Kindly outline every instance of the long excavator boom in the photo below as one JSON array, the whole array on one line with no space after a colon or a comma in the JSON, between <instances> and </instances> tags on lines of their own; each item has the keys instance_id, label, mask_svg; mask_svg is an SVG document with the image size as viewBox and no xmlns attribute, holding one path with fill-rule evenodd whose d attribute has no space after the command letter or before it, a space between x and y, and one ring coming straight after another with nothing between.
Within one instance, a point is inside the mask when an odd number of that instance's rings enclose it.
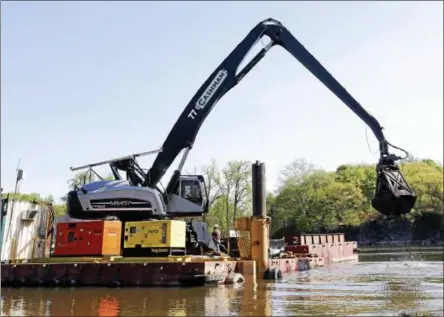
<instances>
[{"instance_id":1,"label":"long excavator boom","mask_svg":"<svg viewBox=\"0 0 444 317\"><path fill-rule=\"evenodd\" d=\"M263 21L256 25L210 76L203 84L186 107L173 127L162 146L163 151L158 154L144 181L144 186L155 187L172 163L182 150L185 150L182 160L173 175L166 189L167 194L173 189L179 177L182 168L189 151L192 147L198 132L205 119L220 98L241 81L244 77L265 55L272 46L279 45L285 49L302 64L370 127L379 142L380 159L376 169L378 176L377 180L375 197L372 202L373 207L382 213L388 215L393 214L398 215L410 212L416 202L416 196L401 173L395 162L399 157L389 153L388 146L392 145L385 139L381 126L378 121L363 108L347 91L295 37L278 21L270 18ZM255 56L244 68L239 71L239 66L256 43L265 36L269 37L270 42L258 52Z\"/></svg>"}]
</instances>

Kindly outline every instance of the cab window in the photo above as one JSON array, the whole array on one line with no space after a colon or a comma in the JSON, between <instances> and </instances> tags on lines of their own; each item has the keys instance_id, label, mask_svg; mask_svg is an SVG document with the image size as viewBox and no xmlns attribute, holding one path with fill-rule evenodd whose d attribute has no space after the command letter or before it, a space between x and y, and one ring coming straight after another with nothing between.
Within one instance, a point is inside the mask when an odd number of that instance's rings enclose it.
<instances>
[{"instance_id":1,"label":"cab window","mask_svg":"<svg viewBox=\"0 0 444 317\"><path fill-rule=\"evenodd\" d=\"M195 180L182 180L181 183L181 196L186 199L196 204L201 205L202 205L203 199L199 182Z\"/></svg>"}]
</instances>

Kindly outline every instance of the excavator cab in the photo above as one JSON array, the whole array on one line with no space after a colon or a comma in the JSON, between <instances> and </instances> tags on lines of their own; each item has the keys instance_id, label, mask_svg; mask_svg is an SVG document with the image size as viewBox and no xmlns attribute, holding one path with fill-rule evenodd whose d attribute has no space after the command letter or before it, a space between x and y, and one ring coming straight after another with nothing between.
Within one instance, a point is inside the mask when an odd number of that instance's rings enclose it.
<instances>
[{"instance_id":1,"label":"excavator cab","mask_svg":"<svg viewBox=\"0 0 444 317\"><path fill-rule=\"evenodd\" d=\"M208 204L207 193L204 179L202 175L181 175L179 179L179 185L177 189L177 194L181 197L201 207L203 212L206 213L208 210Z\"/></svg>"},{"instance_id":2,"label":"excavator cab","mask_svg":"<svg viewBox=\"0 0 444 317\"><path fill-rule=\"evenodd\" d=\"M417 198L413 191L408 184L406 180L399 170L399 166L393 163L385 164L379 163L376 169L377 175L377 179L375 196L372 200L372 206L380 213L387 216L398 216L410 213L415 203Z\"/></svg>"}]
</instances>

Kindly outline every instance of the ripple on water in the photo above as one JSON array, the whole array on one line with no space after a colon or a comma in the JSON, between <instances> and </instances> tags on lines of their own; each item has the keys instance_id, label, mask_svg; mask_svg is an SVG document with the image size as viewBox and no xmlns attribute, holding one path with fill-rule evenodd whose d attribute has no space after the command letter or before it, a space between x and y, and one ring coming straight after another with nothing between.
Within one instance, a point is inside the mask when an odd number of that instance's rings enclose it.
<instances>
[{"instance_id":1,"label":"ripple on water","mask_svg":"<svg viewBox=\"0 0 444 317\"><path fill-rule=\"evenodd\" d=\"M373 313L393 315L394 312L405 311L410 309L429 312L443 311L443 269L442 262L390 261L388 262L380 262L360 263L353 266L336 264L322 269L290 275L281 283L274 285L275 297L274 302L282 306L292 306L292 311L300 309L299 305L312 306L321 303L330 303L329 310L341 314L365 314L367 310ZM282 314L286 309L279 309Z\"/></svg>"}]
</instances>

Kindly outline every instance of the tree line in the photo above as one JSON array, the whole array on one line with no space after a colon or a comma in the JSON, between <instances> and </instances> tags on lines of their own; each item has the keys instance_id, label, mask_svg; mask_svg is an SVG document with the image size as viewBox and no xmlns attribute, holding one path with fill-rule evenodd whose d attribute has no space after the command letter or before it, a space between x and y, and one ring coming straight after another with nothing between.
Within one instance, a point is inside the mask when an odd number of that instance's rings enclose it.
<instances>
[{"instance_id":1,"label":"tree line","mask_svg":"<svg viewBox=\"0 0 444 317\"><path fill-rule=\"evenodd\" d=\"M53 195L43 196L39 193L19 193L9 192L3 193L2 191L2 199L16 199L24 201L33 202L42 202L47 204L51 204L54 210L55 216L58 217L65 215L67 210L66 201L66 196L60 197L61 203L57 203ZM72 190L77 186L81 186L92 181L95 181L99 179L95 174L88 171L84 172L80 172L75 174L72 178L67 181L67 191ZM112 180L114 178L110 172L104 179L108 180Z\"/></svg>"},{"instance_id":2,"label":"tree line","mask_svg":"<svg viewBox=\"0 0 444 317\"><path fill-rule=\"evenodd\" d=\"M280 173L276 190L267 192L267 213L272 218L271 235L283 228L291 228L293 232L329 232L346 228L368 227L377 223L383 226L392 221L381 215L370 204L375 192L376 180L375 166L367 164L348 164L339 166L335 171L327 171L302 158L298 158L286 166ZM224 231L233 227L236 217L252 214L251 205L251 161L232 161L219 169L214 159L210 164L202 167L201 172L206 180L210 205L207 221L209 225L217 222ZM418 225L442 228L443 210L443 165L429 159L417 160L400 163L401 171L418 197L414 208L411 213L401 218L412 225Z\"/></svg>"},{"instance_id":3,"label":"tree line","mask_svg":"<svg viewBox=\"0 0 444 317\"><path fill-rule=\"evenodd\" d=\"M267 211L272 220L271 234L284 227L290 227L297 231L306 232L321 232L330 231L343 227L357 227L381 217L371 206L371 200L375 192L376 178L375 166L366 164L353 164L341 165L334 171L327 171L302 158L298 158L286 166L280 173L276 190L267 192ZM223 233L234 227L235 218L252 215L251 161L229 161L223 166L219 167L215 159L196 171L205 177L209 210L206 220L210 227L217 222ZM400 163L401 171L418 197L416 204L411 213L405 216L406 221L412 222L424 213L437 213L442 219L443 209L443 165L429 159L417 160ZM36 193L20 194L20 198L27 200L35 199L47 202L54 202L53 196L41 197ZM68 181L68 189L72 189L76 185L82 185L85 180L85 173L78 173ZM54 204L55 213L59 216L66 213L66 206L62 197L63 204ZM93 173L90 177L86 177L87 182L97 179ZM112 179L112 175L108 175L106 179Z\"/></svg>"},{"instance_id":4,"label":"tree line","mask_svg":"<svg viewBox=\"0 0 444 317\"><path fill-rule=\"evenodd\" d=\"M443 165L428 159L420 160L416 159L409 162L404 162L400 164L401 171L417 196L417 201L411 213L396 219L392 219L381 215L371 207L371 201L375 192L376 178L375 167L367 164L341 165L334 171L330 172L317 168L312 164L304 160L296 160L286 167L281 175L279 188L276 193L269 195L270 214L272 218L272 232L276 238L291 232L304 232L308 233L323 232L341 232L350 233L347 240L356 240L370 243L383 240L399 240L443 239Z\"/></svg>"}]
</instances>

